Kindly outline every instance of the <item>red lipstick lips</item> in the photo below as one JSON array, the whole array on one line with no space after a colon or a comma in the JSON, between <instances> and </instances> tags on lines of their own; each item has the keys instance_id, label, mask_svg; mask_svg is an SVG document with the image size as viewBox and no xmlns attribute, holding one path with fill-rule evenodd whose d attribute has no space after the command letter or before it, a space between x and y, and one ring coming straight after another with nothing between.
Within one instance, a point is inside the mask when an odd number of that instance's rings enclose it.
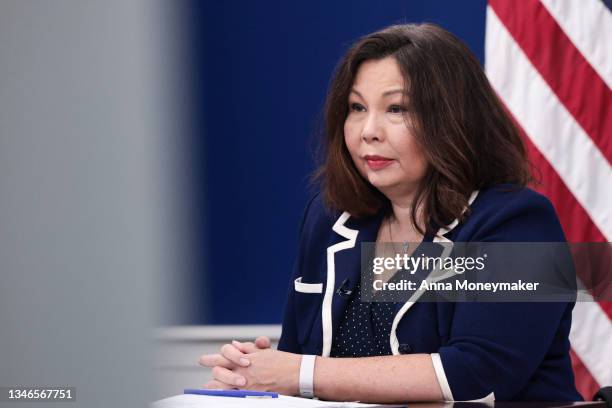
<instances>
[{"instance_id":1,"label":"red lipstick lips","mask_svg":"<svg viewBox=\"0 0 612 408\"><path fill-rule=\"evenodd\" d=\"M367 155L364 157L366 161L368 166L373 170L378 170L382 169L386 167L393 162L393 159L391 159L384 157L376 155Z\"/></svg>"}]
</instances>

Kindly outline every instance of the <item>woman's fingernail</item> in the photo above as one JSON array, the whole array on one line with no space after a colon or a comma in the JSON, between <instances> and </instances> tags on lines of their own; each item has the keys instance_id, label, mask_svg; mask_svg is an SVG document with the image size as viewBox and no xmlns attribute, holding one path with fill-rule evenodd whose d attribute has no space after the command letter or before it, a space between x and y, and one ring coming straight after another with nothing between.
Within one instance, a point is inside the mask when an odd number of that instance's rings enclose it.
<instances>
[{"instance_id":1,"label":"woman's fingernail","mask_svg":"<svg viewBox=\"0 0 612 408\"><path fill-rule=\"evenodd\" d=\"M238 378L235 382L236 385L240 386L244 386L246 383L246 379L244 378Z\"/></svg>"},{"instance_id":2,"label":"woman's fingernail","mask_svg":"<svg viewBox=\"0 0 612 408\"><path fill-rule=\"evenodd\" d=\"M244 358L240 358L240 360L239 360L241 365L243 366L247 366L251 363L250 362L248 359Z\"/></svg>"},{"instance_id":3,"label":"woman's fingernail","mask_svg":"<svg viewBox=\"0 0 612 408\"><path fill-rule=\"evenodd\" d=\"M235 340L232 340L232 344L237 347L238 346L241 344L237 341Z\"/></svg>"}]
</instances>

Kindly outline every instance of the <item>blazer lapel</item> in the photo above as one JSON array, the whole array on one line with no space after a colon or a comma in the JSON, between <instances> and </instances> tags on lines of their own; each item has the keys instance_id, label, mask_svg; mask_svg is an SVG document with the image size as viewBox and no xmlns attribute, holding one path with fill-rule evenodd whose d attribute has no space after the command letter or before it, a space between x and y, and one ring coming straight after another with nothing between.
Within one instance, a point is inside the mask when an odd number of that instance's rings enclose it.
<instances>
[{"instance_id":1,"label":"blazer lapel","mask_svg":"<svg viewBox=\"0 0 612 408\"><path fill-rule=\"evenodd\" d=\"M396 314L392 325L390 337L390 344L393 355L399 354L399 342L397 336L397 328L400 321L405 314L427 290L416 290L409 299L396 310ZM459 220L455 219L452 223L444 227L439 228L433 239L433 243L438 243L440 251L438 256L444 259L450 255L453 249L453 241L446 235L450 235L452 230L459 224ZM438 282L457 275L453 270L438 270L434 269L429 271L421 271L419 277L421 281L425 279L429 282ZM464 208L463 213L474 202L480 192L476 190L471 193L468 202L468 207ZM437 251L433 245L432 250Z\"/></svg>"},{"instance_id":2,"label":"blazer lapel","mask_svg":"<svg viewBox=\"0 0 612 408\"><path fill-rule=\"evenodd\" d=\"M365 242L375 242L382 219L382 215L360 220L351 217L346 211L340 217L333 226L333 230L345 239L327 247L327 280L325 293L323 301L322 312L323 341L322 356L326 357L330 354L333 337L337 330L351 294L356 290L356 286L361 278L361 244Z\"/></svg>"}]
</instances>

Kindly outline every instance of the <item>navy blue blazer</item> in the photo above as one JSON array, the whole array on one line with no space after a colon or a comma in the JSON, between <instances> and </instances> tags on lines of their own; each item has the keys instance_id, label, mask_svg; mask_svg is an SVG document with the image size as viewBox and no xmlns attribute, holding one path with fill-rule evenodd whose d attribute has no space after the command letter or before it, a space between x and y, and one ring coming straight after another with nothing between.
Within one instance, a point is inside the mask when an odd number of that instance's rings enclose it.
<instances>
[{"instance_id":1,"label":"navy blue blazer","mask_svg":"<svg viewBox=\"0 0 612 408\"><path fill-rule=\"evenodd\" d=\"M489 400L573 401L582 399L576 390L569 354L569 336L573 303L535 303L421 302L416 301L398 305L389 341L393 354L430 353L445 400L465 401L481 399ZM375 242L383 215L358 219L348 214L326 210L318 193L306 207L301 227L298 254L289 288L278 350L295 353L329 356L331 343L349 300L336 292L347 278L348 290L353 290L360 278L361 242ZM470 199L471 213L463 223L454 222L438 231L433 242L564 242L565 238L554 209L546 198L530 189L502 185L473 193Z\"/></svg>"}]
</instances>

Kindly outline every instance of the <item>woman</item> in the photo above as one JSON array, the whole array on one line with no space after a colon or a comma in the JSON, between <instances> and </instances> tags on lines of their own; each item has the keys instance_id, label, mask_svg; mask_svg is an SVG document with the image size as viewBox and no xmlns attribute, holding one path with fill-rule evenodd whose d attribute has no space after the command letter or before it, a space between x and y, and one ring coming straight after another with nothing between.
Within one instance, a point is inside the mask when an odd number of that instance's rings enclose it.
<instances>
[{"instance_id":1,"label":"woman","mask_svg":"<svg viewBox=\"0 0 612 408\"><path fill-rule=\"evenodd\" d=\"M321 182L321 193L313 198L306 209L301 228L299 252L288 295L278 350L270 350L268 338L257 339L256 344L235 342L224 346L219 354L201 356L200 363L213 368L213 379L206 388L240 388L277 391L289 395L315 396L322 399L388 403L402 401L455 400L581 400L574 386L568 339L573 303L453 303L417 302L418 297L402 304L360 302L360 251L362 242L561 242L565 239L554 210L546 198L525 187L531 179L526 154L517 130L496 97L479 64L467 48L450 33L432 24L392 26L356 41L339 65L326 102L326 159L316 175Z\"/></svg>"}]
</instances>

